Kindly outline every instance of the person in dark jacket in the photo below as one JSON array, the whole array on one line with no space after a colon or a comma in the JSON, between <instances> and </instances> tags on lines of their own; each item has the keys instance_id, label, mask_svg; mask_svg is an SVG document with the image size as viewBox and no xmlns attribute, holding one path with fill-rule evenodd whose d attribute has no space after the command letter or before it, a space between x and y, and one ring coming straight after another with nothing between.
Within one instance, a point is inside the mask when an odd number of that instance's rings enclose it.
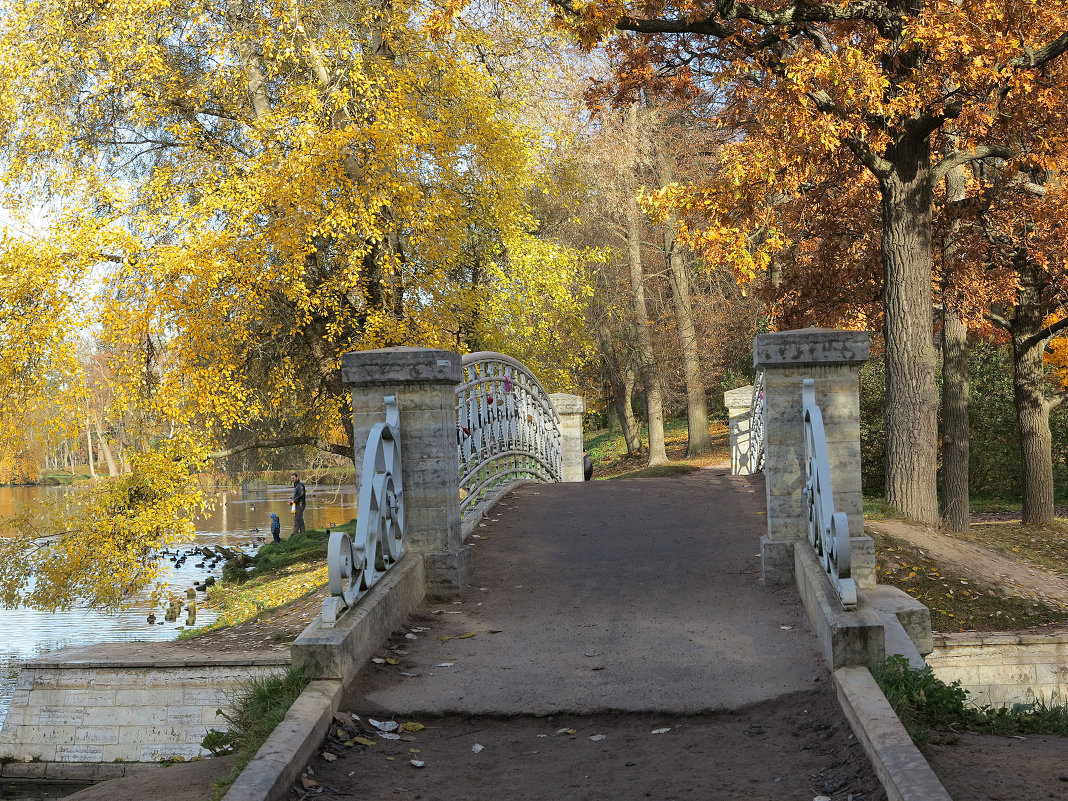
<instances>
[{"instance_id":1,"label":"person in dark jacket","mask_svg":"<svg viewBox=\"0 0 1068 801\"><path fill-rule=\"evenodd\" d=\"M272 512L270 516L271 520L271 532L274 542L277 543L281 541L280 536L280 521L278 515Z\"/></svg>"},{"instance_id":2,"label":"person in dark jacket","mask_svg":"<svg viewBox=\"0 0 1068 801\"><path fill-rule=\"evenodd\" d=\"M291 536L305 531L305 526L303 515L306 504L306 491L305 486L300 480L298 474L294 472L292 475L294 490L292 500L292 507L294 515L294 528Z\"/></svg>"}]
</instances>

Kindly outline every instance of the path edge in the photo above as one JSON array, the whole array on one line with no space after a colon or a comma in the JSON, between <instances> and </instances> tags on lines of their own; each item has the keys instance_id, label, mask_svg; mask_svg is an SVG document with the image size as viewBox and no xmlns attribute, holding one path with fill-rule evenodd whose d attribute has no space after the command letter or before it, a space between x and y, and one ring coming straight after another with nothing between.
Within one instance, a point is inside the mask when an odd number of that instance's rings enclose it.
<instances>
[{"instance_id":1,"label":"path edge","mask_svg":"<svg viewBox=\"0 0 1068 801\"><path fill-rule=\"evenodd\" d=\"M269 736L223 797L221 801L279 801L288 796L290 787L301 775L327 732L343 698L345 685L353 676L342 679L316 679L309 684L290 708L283 720ZM407 566L395 580L375 587L359 602L353 612L360 612L358 640L364 644L385 642L397 625L396 621L405 619L421 601L423 593L415 592L403 586L415 579L425 588L421 559L417 565ZM517 480L497 489L477 506L472 515L464 521L463 536L467 538L491 509L512 491L533 482L526 480ZM388 612L382 607L393 605Z\"/></svg>"},{"instance_id":2,"label":"path edge","mask_svg":"<svg viewBox=\"0 0 1068 801\"><path fill-rule=\"evenodd\" d=\"M315 751L319 748L342 701L345 686L374 650L380 646L422 600L425 593L425 576L420 555L409 552L404 559L364 596L348 614L354 616L348 633L332 646L338 651L350 651L331 661L331 667L341 667L342 676L313 678L223 797L223 801L277 801L288 797L291 785L300 777ZM294 653L294 665L302 662Z\"/></svg>"},{"instance_id":3,"label":"path edge","mask_svg":"<svg viewBox=\"0 0 1068 801\"><path fill-rule=\"evenodd\" d=\"M854 732L864 749L887 795L888 801L952 801L951 797L909 735L867 667L861 666L848 666L835 669L832 674L838 700Z\"/></svg>"}]
</instances>

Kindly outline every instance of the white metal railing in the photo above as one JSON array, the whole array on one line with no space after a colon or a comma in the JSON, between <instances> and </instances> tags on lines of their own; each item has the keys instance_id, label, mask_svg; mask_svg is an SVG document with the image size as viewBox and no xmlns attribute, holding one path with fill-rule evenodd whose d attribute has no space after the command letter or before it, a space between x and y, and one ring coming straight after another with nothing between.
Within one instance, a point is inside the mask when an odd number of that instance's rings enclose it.
<instances>
[{"instance_id":1,"label":"white metal railing","mask_svg":"<svg viewBox=\"0 0 1068 801\"><path fill-rule=\"evenodd\" d=\"M491 490L517 479L531 479L548 482L559 482L562 478L562 435L559 417L545 388L521 362L499 353L480 352L463 356L461 364L462 377L457 389L457 434L461 498L460 509L461 519Z\"/></svg>"},{"instance_id":2,"label":"white metal railing","mask_svg":"<svg viewBox=\"0 0 1068 801\"><path fill-rule=\"evenodd\" d=\"M749 447L747 455L750 465L750 473L763 472L765 464L765 421L766 417L765 376L764 370L758 370L755 377L749 417Z\"/></svg>"},{"instance_id":3,"label":"white metal railing","mask_svg":"<svg viewBox=\"0 0 1068 801\"><path fill-rule=\"evenodd\" d=\"M813 379L804 379L802 389L802 410L804 422L806 482L803 493L808 512L809 540L817 557L827 572L845 609L854 609L857 603L857 591L855 582L851 575L851 557L849 528L847 514L835 510L826 437L821 409L815 402L815 385Z\"/></svg>"},{"instance_id":4,"label":"white metal railing","mask_svg":"<svg viewBox=\"0 0 1068 801\"><path fill-rule=\"evenodd\" d=\"M398 403L393 395L384 398L386 410L386 421L373 424L369 434L363 460L355 536L353 541L343 532L332 532L328 544L328 571L330 596L324 600L322 610L322 625L332 626L343 612L351 607L404 554L404 505L401 466L401 446Z\"/></svg>"}]
</instances>

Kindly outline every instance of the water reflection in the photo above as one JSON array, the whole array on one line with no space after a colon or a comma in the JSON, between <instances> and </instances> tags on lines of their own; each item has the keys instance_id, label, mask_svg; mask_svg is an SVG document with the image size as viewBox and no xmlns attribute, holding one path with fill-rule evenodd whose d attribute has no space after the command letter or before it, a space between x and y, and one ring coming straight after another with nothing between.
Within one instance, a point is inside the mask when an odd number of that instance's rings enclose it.
<instances>
[{"instance_id":1,"label":"water reflection","mask_svg":"<svg viewBox=\"0 0 1068 801\"><path fill-rule=\"evenodd\" d=\"M144 604L124 612L106 613L83 609L52 613L26 609L0 609L0 725L6 715L19 666L26 659L64 646L116 641L158 641L175 639L185 627L185 611L173 623L165 623L160 609L155 624L148 624L149 603L146 597ZM181 544L176 550L186 551L196 546L223 545L234 550L252 551L270 537L270 512L276 512L281 519L283 539L289 537L292 521L289 504L292 489L287 486L269 486L260 489L220 493L211 511L195 522L196 534L191 542ZM356 498L353 487L314 487L309 487L305 521L308 528L320 528L346 523L355 516ZM167 558L165 577L173 591L184 597L186 589L212 575L220 578L222 562L212 571L210 564L190 556L180 568ZM0 515L10 515L22 505L40 498L68 491L63 488L0 487ZM213 611L203 605L203 594L198 593L196 626L206 625L216 619Z\"/></svg>"}]
</instances>

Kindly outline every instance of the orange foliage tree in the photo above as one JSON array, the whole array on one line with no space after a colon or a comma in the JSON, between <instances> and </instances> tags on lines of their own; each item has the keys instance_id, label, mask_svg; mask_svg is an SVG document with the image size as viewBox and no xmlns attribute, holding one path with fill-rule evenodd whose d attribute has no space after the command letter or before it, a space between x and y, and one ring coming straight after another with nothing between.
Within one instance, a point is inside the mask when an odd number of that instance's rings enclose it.
<instances>
[{"instance_id":1,"label":"orange foliage tree","mask_svg":"<svg viewBox=\"0 0 1068 801\"><path fill-rule=\"evenodd\" d=\"M738 131L732 152L736 167L705 187L679 187L658 199L692 218L704 233L694 241L705 247L753 254L767 241L739 235L740 224L723 224L732 216L731 201L744 188L768 201L795 197L802 188L836 176L818 172L836 159L861 165L878 187L887 370L887 501L912 518L934 523L938 516L936 485L938 400L931 316L933 205L937 187L951 170L978 160L1016 158L1020 141L1014 134L1063 104L1062 57L1068 47L1068 2L1012 4L990 0L871 0L856 2L688 0L682 3L555 0L561 19L588 47L616 34L612 44L623 54L618 80L622 95L645 83L666 83L675 87L719 85L726 95L724 120Z\"/></svg>"}]
</instances>

